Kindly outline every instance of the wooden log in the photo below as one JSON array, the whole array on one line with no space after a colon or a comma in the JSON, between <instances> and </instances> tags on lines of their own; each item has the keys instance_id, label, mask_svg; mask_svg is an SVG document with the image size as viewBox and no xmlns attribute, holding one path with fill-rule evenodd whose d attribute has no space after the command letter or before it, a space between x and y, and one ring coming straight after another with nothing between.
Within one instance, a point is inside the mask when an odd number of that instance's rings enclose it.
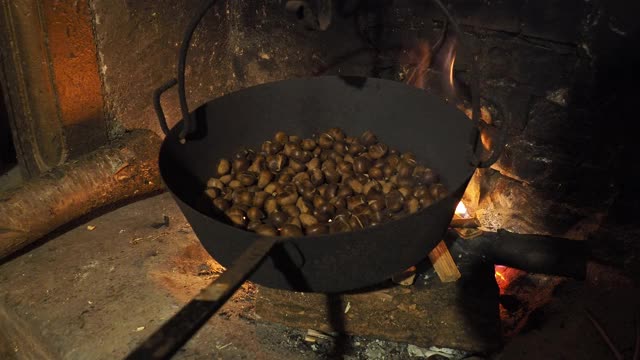
<instances>
[{"instance_id":1,"label":"wooden log","mask_svg":"<svg viewBox=\"0 0 640 360\"><path fill-rule=\"evenodd\" d=\"M450 227L455 228L476 228L480 227L481 224L479 222L477 218L459 218L455 217L451 220L450 225Z\"/></svg>"},{"instance_id":2,"label":"wooden log","mask_svg":"<svg viewBox=\"0 0 640 360\"><path fill-rule=\"evenodd\" d=\"M161 142L158 136L147 130L136 130L91 153L53 169L39 177L31 180L19 188L4 194L0 194L0 260L61 226L93 210L115 202L161 189L161 183L157 163L158 148Z\"/></svg>"},{"instance_id":3,"label":"wooden log","mask_svg":"<svg viewBox=\"0 0 640 360\"><path fill-rule=\"evenodd\" d=\"M445 283L448 282L453 282L457 280L462 276L444 241L441 241L429 254L429 258L440 280Z\"/></svg>"}]
</instances>

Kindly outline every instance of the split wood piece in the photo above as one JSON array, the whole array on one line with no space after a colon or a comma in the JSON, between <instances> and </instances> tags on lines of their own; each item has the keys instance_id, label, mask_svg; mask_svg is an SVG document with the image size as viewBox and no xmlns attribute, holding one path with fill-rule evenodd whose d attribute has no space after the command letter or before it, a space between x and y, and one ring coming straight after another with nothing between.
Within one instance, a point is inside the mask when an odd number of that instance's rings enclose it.
<instances>
[{"instance_id":1,"label":"split wood piece","mask_svg":"<svg viewBox=\"0 0 640 360\"><path fill-rule=\"evenodd\" d=\"M51 170L39 177L31 180L19 188L0 195L0 260L47 234L57 228L93 210L125 199L159 190L161 185L157 161L158 152L161 142L159 137L149 130L138 130L127 134L121 138L78 159L67 163Z\"/></svg>"},{"instance_id":2,"label":"split wood piece","mask_svg":"<svg viewBox=\"0 0 640 360\"><path fill-rule=\"evenodd\" d=\"M444 241L442 241L429 253L429 258L439 278L443 282L453 282L458 280L462 276ZM460 218L454 217L449 225L453 228L460 229L474 229L479 227L480 225L479 221L475 218Z\"/></svg>"},{"instance_id":3,"label":"split wood piece","mask_svg":"<svg viewBox=\"0 0 640 360\"><path fill-rule=\"evenodd\" d=\"M450 227L455 228L465 228L463 229L472 228L477 228L481 225L477 218L473 217L474 218L461 218L455 217L451 220L450 225Z\"/></svg>"},{"instance_id":4,"label":"split wood piece","mask_svg":"<svg viewBox=\"0 0 640 360\"><path fill-rule=\"evenodd\" d=\"M429 258L440 280L445 283L457 281L461 276L461 274L449 251L447 246L443 240L429 253Z\"/></svg>"}]
</instances>

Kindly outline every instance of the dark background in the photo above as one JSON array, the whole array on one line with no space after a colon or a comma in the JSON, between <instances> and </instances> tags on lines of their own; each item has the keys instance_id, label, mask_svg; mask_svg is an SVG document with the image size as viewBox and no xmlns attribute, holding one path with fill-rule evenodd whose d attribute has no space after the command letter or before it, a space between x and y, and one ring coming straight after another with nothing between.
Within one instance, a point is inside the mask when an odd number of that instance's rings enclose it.
<instances>
[{"instance_id":1,"label":"dark background","mask_svg":"<svg viewBox=\"0 0 640 360\"><path fill-rule=\"evenodd\" d=\"M17 163L15 150L13 145L12 136L9 124L9 120L1 87L0 88L0 175L1 175Z\"/></svg>"}]
</instances>

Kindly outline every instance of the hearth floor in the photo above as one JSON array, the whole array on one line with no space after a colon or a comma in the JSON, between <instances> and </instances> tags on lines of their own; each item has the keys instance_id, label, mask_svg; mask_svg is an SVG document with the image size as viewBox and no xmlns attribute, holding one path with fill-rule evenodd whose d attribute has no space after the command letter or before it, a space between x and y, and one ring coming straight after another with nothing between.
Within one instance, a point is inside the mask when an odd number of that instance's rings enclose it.
<instances>
[{"instance_id":1,"label":"hearth floor","mask_svg":"<svg viewBox=\"0 0 640 360\"><path fill-rule=\"evenodd\" d=\"M163 194L124 206L116 210L77 224L27 252L0 265L0 359L42 358L87 359L109 359L122 358L220 272L221 268L205 252L169 195ZM177 354L176 359L309 359L328 358L329 342L313 344L304 341L305 331L259 321L254 309L255 289L254 285L245 285L221 311ZM568 321L557 324L551 321L551 329L540 326L506 347L499 359L534 359L542 353L561 355L544 358L569 358L565 354L609 355L595 331L582 319L576 323L566 311L573 304L561 301L554 309L557 318ZM347 359L409 359L407 344L354 337L351 352ZM623 317L622 323L606 322L622 345L632 341L632 333L626 329L631 317ZM627 300L636 298L637 292L620 294L610 291L605 295L608 302L602 303L604 296L592 297L595 304L607 304L616 299L619 313ZM585 298L580 282L566 295L575 302ZM612 307L602 305L593 308L601 313ZM586 350L565 348L579 343Z\"/></svg>"}]
</instances>

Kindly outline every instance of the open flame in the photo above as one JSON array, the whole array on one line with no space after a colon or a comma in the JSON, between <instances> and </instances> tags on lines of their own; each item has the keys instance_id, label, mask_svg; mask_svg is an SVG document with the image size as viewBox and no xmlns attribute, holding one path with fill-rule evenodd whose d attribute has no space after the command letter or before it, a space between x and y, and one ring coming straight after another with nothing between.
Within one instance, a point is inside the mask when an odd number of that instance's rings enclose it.
<instances>
[{"instance_id":1,"label":"open flame","mask_svg":"<svg viewBox=\"0 0 640 360\"><path fill-rule=\"evenodd\" d=\"M404 50L401 57L400 62L403 68L404 78L406 83L421 89L426 89L428 85L435 85L434 82L430 81L428 77L435 76L434 80L441 83L438 85L443 95L449 100L453 100L455 96L454 73L457 45L458 42L455 34L446 30L444 36L433 46L427 41L423 39L419 39L410 47Z\"/></svg>"},{"instance_id":2,"label":"open flame","mask_svg":"<svg viewBox=\"0 0 640 360\"><path fill-rule=\"evenodd\" d=\"M457 206L455 210L455 215L456 215L462 218L469 218L471 217L465 205L462 201L460 201Z\"/></svg>"},{"instance_id":3,"label":"open flame","mask_svg":"<svg viewBox=\"0 0 640 360\"><path fill-rule=\"evenodd\" d=\"M418 40L414 46L403 51L403 57L401 58L401 62L406 70L405 81L408 84L421 89L425 89L427 73L431 64L432 57L431 56L431 46L426 40Z\"/></svg>"}]
</instances>

